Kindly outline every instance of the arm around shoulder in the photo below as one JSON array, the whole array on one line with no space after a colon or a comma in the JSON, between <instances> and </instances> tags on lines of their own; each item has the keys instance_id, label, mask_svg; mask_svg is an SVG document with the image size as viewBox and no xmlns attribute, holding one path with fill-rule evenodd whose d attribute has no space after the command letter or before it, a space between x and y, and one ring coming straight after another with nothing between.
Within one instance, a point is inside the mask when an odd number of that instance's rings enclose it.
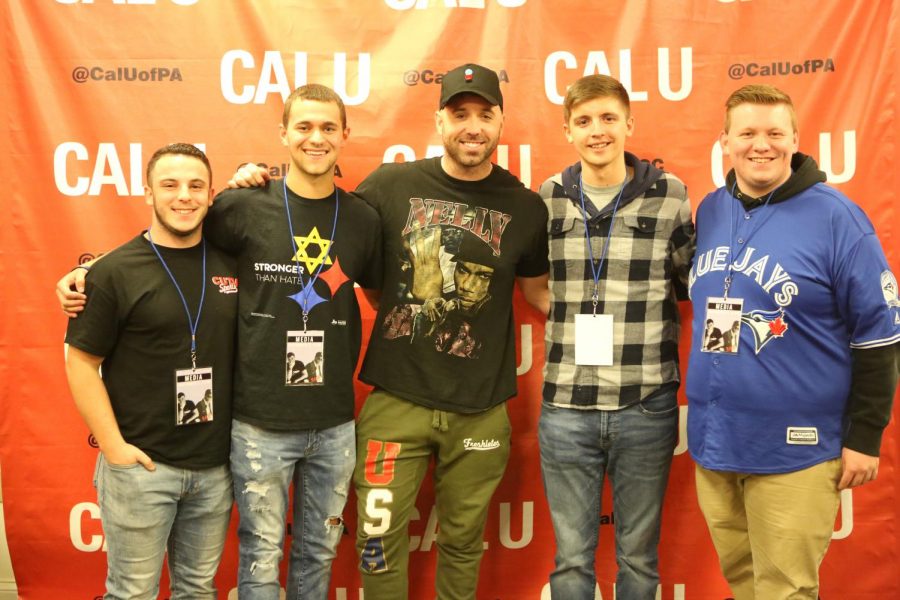
<instances>
[{"instance_id":1,"label":"arm around shoulder","mask_svg":"<svg viewBox=\"0 0 900 600\"><path fill-rule=\"evenodd\" d=\"M64 313L71 318L77 318L78 314L83 311L86 301L86 295L84 294L86 277L89 270L104 255L100 255L84 263L78 265L68 272L57 282L55 290L58 300Z\"/></svg>"}]
</instances>

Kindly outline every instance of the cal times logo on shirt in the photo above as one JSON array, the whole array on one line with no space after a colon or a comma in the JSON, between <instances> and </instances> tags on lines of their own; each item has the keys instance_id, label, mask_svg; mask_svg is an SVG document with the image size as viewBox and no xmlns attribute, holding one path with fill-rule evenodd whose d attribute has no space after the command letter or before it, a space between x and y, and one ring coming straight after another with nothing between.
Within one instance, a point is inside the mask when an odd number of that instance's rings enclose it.
<instances>
[{"instance_id":1,"label":"cal times logo on shirt","mask_svg":"<svg viewBox=\"0 0 900 600\"><path fill-rule=\"evenodd\" d=\"M229 276L213 276L210 281L219 288L219 292L223 294L230 294L238 292L238 278Z\"/></svg>"}]
</instances>

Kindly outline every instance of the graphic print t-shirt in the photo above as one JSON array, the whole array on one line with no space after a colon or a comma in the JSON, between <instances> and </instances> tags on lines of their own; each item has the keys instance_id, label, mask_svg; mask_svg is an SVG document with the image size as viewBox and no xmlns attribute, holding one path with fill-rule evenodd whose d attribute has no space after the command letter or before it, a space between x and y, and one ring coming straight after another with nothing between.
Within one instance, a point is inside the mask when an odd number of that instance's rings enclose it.
<instances>
[{"instance_id":1,"label":"graphic print t-shirt","mask_svg":"<svg viewBox=\"0 0 900 600\"><path fill-rule=\"evenodd\" d=\"M381 236L376 212L359 198L340 189L336 203L335 195L322 199L305 199L287 189L295 244L291 242L282 180L275 180L260 188L225 191L217 196L203 227L208 238L236 256L242 287L239 297L238 350L235 371L234 418L266 429L289 430L332 427L353 419L354 406L353 375L359 354L362 327L353 282L367 288L379 288L381 281ZM318 270L319 274L308 297L308 330L324 331L323 385L305 385L314 369L287 364L287 331L303 331L303 310L293 298ZM339 211L334 232L335 208Z\"/></svg>"},{"instance_id":2,"label":"graphic print t-shirt","mask_svg":"<svg viewBox=\"0 0 900 600\"><path fill-rule=\"evenodd\" d=\"M476 182L453 179L444 172L438 158L404 164L385 164L368 177L356 191L380 213L385 243L385 281L380 307L360 376L362 380L420 405L456 412L479 412L504 401L516 393L515 367L516 363L512 299L515 276L536 277L548 271L546 227L547 211L541 199L507 171L495 165L489 177Z\"/></svg>"}]
</instances>

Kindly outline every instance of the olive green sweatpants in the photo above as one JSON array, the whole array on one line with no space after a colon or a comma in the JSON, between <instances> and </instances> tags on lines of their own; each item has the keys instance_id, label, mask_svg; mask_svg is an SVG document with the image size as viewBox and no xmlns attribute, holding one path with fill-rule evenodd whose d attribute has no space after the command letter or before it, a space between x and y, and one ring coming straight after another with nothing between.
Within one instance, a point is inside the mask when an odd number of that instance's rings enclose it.
<instances>
[{"instance_id":1,"label":"olive green sweatpants","mask_svg":"<svg viewBox=\"0 0 900 600\"><path fill-rule=\"evenodd\" d=\"M434 485L439 528L437 539L438 555L435 587L438 600L474 600L480 562L483 551L483 533L490 500L503 475L509 455L510 426L505 403L477 414L460 414L431 409L407 401L377 389L366 400L357 423L357 462L354 478L358 501L357 547L366 600L406 600L408 593L409 520L420 486L433 456L435 462Z\"/></svg>"}]
</instances>

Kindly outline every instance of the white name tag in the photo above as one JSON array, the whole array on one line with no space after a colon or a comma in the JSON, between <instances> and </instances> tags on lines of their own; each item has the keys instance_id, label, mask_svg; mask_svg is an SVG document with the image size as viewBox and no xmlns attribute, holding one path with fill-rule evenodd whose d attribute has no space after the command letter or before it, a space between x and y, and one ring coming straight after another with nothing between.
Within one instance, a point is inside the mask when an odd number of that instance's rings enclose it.
<instances>
[{"instance_id":1,"label":"white name tag","mask_svg":"<svg viewBox=\"0 0 900 600\"><path fill-rule=\"evenodd\" d=\"M613 366L613 316L606 314L575 314L575 361L576 365L595 366Z\"/></svg>"},{"instance_id":2,"label":"white name tag","mask_svg":"<svg viewBox=\"0 0 900 600\"><path fill-rule=\"evenodd\" d=\"M288 331L287 336L285 360L285 386L294 386L324 385L324 330L312 330L308 331Z\"/></svg>"},{"instance_id":3,"label":"white name tag","mask_svg":"<svg viewBox=\"0 0 900 600\"><path fill-rule=\"evenodd\" d=\"M213 372L211 366L194 369L181 369L175 371L176 388L175 409L175 422L177 426L210 422L214 418L213 401Z\"/></svg>"},{"instance_id":4,"label":"white name tag","mask_svg":"<svg viewBox=\"0 0 900 600\"><path fill-rule=\"evenodd\" d=\"M708 297L706 305L706 317L703 325L704 329L701 345L701 352L713 352L733 354L737 354L739 348L743 298L734 298Z\"/></svg>"}]
</instances>

